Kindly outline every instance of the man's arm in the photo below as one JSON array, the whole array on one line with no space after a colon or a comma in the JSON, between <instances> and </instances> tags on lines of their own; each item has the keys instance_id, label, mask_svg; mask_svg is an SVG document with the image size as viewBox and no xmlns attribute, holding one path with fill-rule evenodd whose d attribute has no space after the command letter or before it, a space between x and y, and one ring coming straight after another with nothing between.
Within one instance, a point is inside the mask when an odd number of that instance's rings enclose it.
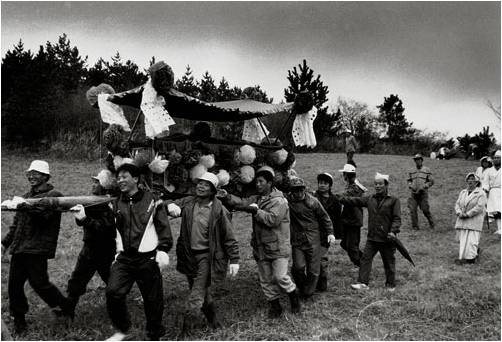
<instances>
[{"instance_id":1,"label":"man's arm","mask_svg":"<svg viewBox=\"0 0 502 342\"><path fill-rule=\"evenodd\" d=\"M11 244L14 237L16 228L17 228L18 214L16 213L14 217L13 222L9 227L9 231L8 232L2 240L1 243L3 247L7 249Z\"/></svg>"},{"instance_id":2,"label":"man's arm","mask_svg":"<svg viewBox=\"0 0 502 342\"><path fill-rule=\"evenodd\" d=\"M171 229L169 221L169 216L166 207L164 203L161 203L157 206L154 218L154 224L158 237L158 241L157 250L163 251L168 253L172 247L173 241Z\"/></svg>"},{"instance_id":3,"label":"man's arm","mask_svg":"<svg viewBox=\"0 0 502 342\"><path fill-rule=\"evenodd\" d=\"M341 204L350 206L363 207L367 207L370 196L369 195L361 197L351 197L343 195L339 195L338 199Z\"/></svg>"},{"instance_id":4,"label":"man's arm","mask_svg":"<svg viewBox=\"0 0 502 342\"><path fill-rule=\"evenodd\" d=\"M314 198L315 202L314 203L314 211L316 215L317 219L319 223L320 230L323 230L326 234L326 236L335 234L334 233L333 226L333 224L328 214L322 205L318 200Z\"/></svg>"},{"instance_id":5,"label":"man's arm","mask_svg":"<svg viewBox=\"0 0 502 342\"><path fill-rule=\"evenodd\" d=\"M434 184L434 180L431 172L428 168L427 171L427 179L426 183L428 187L430 187Z\"/></svg>"},{"instance_id":6,"label":"man's arm","mask_svg":"<svg viewBox=\"0 0 502 342\"><path fill-rule=\"evenodd\" d=\"M224 233L224 247L229 258L230 264L239 264L239 246L234 234L234 230L233 225L230 219L230 215L227 209L223 207L221 221L222 227L221 227Z\"/></svg>"},{"instance_id":7,"label":"man's arm","mask_svg":"<svg viewBox=\"0 0 502 342\"><path fill-rule=\"evenodd\" d=\"M400 202L398 198L395 198L392 208L392 218L391 229L390 229L392 233L396 234L400 232L401 220L401 215Z\"/></svg>"},{"instance_id":8,"label":"man's arm","mask_svg":"<svg viewBox=\"0 0 502 342\"><path fill-rule=\"evenodd\" d=\"M272 206L269 210L258 209L254 217L256 221L270 228L277 227L289 213L289 209L288 204L286 199L281 197L277 197L272 199L271 198Z\"/></svg>"}]
</instances>

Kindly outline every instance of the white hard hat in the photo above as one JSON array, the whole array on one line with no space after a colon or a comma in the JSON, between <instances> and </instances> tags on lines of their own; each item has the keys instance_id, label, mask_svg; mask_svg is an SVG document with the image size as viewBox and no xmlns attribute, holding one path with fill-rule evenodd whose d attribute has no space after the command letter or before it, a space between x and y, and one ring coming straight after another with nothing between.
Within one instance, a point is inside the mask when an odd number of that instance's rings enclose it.
<instances>
[{"instance_id":1,"label":"white hard hat","mask_svg":"<svg viewBox=\"0 0 502 342\"><path fill-rule=\"evenodd\" d=\"M214 174L210 172L206 172L203 174L198 179L198 181L203 180L207 181L213 185L216 190L219 182L218 177Z\"/></svg>"},{"instance_id":2,"label":"white hard hat","mask_svg":"<svg viewBox=\"0 0 502 342\"><path fill-rule=\"evenodd\" d=\"M499 158L501 155L501 151L499 150L495 152L494 156L498 156Z\"/></svg>"},{"instance_id":3,"label":"white hard hat","mask_svg":"<svg viewBox=\"0 0 502 342\"><path fill-rule=\"evenodd\" d=\"M35 160L31 162L30 167L26 170L27 172L31 171L35 171L48 175L50 175L49 169L49 165L46 161L40 160Z\"/></svg>"},{"instance_id":4,"label":"white hard hat","mask_svg":"<svg viewBox=\"0 0 502 342\"><path fill-rule=\"evenodd\" d=\"M273 175L271 176L275 176L275 172L274 172L273 168L267 165L265 165L261 167L257 170L257 174L258 173L262 171L265 171L270 173L271 174Z\"/></svg>"},{"instance_id":5,"label":"white hard hat","mask_svg":"<svg viewBox=\"0 0 502 342\"><path fill-rule=\"evenodd\" d=\"M356 167L352 166L354 165L349 164L345 164L342 170L339 170L339 172L350 173L356 173Z\"/></svg>"}]
</instances>

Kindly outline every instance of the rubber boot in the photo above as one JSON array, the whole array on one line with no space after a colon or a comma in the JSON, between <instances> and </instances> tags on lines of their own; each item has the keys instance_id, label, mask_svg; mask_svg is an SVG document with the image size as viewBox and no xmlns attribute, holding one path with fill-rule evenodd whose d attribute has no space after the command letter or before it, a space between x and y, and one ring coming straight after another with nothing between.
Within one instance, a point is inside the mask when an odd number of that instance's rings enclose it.
<instances>
[{"instance_id":1,"label":"rubber boot","mask_svg":"<svg viewBox=\"0 0 502 342\"><path fill-rule=\"evenodd\" d=\"M15 316L14 319L14 332L16 335L20 335L27 331L27 323L25 319L24 315L22 316Z\"/></svg>"},{"instance_id":2,"label":"rubber boot","mask_svg":"<svg viewBox=\"0 0 502 342\"><path fill-rule=\"evenodd\" d=\"M319 277L309 273L306 278L306 279L302 295L302 297L307 298L309 298L314 294Z\"/></svg>"},{"instance_id":3,"label":"rubber boot","mask_svg":"<svg viewBox=\"0 0 502 342\"><path fill-rule=\"evenodd\" d=\"M297 290L296 289L289 293L288 294L290 301L291 308L291 312L295 314L299 313L301 310L301 306Z\"/></svg>"},{"instance_id":4,"label":"rubber boot","mask_svg":"<svg viewBox=\"0 0 502 342\"><path fill-rule=\"evenodd\" d=\"M292 277L296 285L296 287L300 293L303 293L305 284L306 278L304 271L297 270L293 267L291 271Z\"/></svg>"},{"instance_id":5,"label":"rubber boot","mask_svg":"<svg viewBox=\"0 0 502 342\"><path fill-rule=\"evenodd\" d=\"M275 299L271 301L269 301L270 305L269 312L268 314L269 318L277 318L281 316L283 310L279 299Z\"/></svg>"},{"instance_id":6,"label":"rubber boot","mask_svg":"<svg viewBox=\"0 0 502 342\"><path fill-rule=\"evenodd\" d=\"M214 303L210 303L208 304L204 303L202 310L208 322L209 326L213 329L215 329L222 328L222 324L218 317L216 310L215 304Z\"/></svg>"},{"instance_id":7,"label":"rubber boot","mask_svg":"<svg viewBox=\"0 0 502 342\"><path fill-rule=\"evenodd\" d=\"M327 284L328 280L326 276L320 276L317 283L316 288L317 291L322 292L326 291L327 289Z\"/></svg>"}]
</instances>

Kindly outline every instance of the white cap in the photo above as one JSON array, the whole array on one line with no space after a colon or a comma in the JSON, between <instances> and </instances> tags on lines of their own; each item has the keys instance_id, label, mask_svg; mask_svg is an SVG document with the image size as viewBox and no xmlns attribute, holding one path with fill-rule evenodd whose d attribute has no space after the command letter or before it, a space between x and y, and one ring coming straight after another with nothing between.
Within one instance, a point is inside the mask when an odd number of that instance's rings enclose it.
<instances>
[{"instance_id":1,"label":"white cap","mask_svg":"<svg viewBox=\"0 0 502 342\"><path fill-rule=\"evenodd\" d=\"M210 172L206 172L203 174L198 179L198 181L203 180L210 182L214 187L216 190L219 182L218 177L214 174Z\"/></svg>"},{"instance_id":2,"label":"white cap","mask_svg":"<svg viewBox=\"0 0 502 342\"><path fill-rule=\"evenodd\" d=\"M345 164L342 170L339 170L339 172L350 173L356 173L356 167L352 166L354 165L349 164Z\"/></svg>"},{"instance_id":3,"label":"white cap","mask_svg":"<svg viewBox=\"0 0 502 342\"><path fill-rule=\"evenodd\" d=\"M256 174L257 173L262 171L266 171L270 173L275 177L275 173L272 167L265 165L261 167L257 170Z\"/></svg>"},{"instance_id":4,"label":"white cap","mask_svg":"<svg viewBox=\"0 0 502 342\"><path fill-rule=\"evenodd\" d=\"M385 175L378 172L376 172L375 176L375 180L379 180L382 179L388 182L389 180L389 175Z\"/></svg>"},{"instance_id":5,"label":"white cap","mask_svg":"<svg viewBox=\"0 0 502 342\"><path fill-rule=\"evenodd\" d=\"M499 150L495 152L494 156L498 156L499 158L501 155L501 151Z\"/></svg>"},{"instance_id":6,"label":"white cap","mask_svg":"<svg viewBox=\"0 0 502 342\"><path fill-rule=\"evenodd\" d=\"M31 171L35 171L48 175L50 175L49 168L49 164L45 161L39 160L35 160L31 162L30 167L26 170L27 172Z\"/></svg>"}]
</instances>

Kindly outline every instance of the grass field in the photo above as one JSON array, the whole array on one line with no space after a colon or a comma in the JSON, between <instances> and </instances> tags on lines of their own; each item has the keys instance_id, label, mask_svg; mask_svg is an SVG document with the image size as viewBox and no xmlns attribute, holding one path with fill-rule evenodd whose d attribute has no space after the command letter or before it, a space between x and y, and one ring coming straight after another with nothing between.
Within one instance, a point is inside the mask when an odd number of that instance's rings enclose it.
<instances>
[{"instance_id":1,"label":"grass field","mask_svg":"<svg viewBox=\"0 0 502 342\"><path fill-rule=\"evenodd\" d=\"M285 297L286 314L281 319L271 320L267 318L268 305L260 289L249 242L251 221L248 215L241 213L234 214L234 222L241 249L241 270L235 279L226 281L216 292L216 300L225 325L223 329L213 331L205 329L195 331L190 340L454 340L500 340L500 237L492 234L493 230L484 228L480 244L483 251L478 264L463 266L453 264L459 250L455 239L453 206L459 192L464 186L464 175L479 165L475 162L460 160L437 161L425 160L425 164L432 169L437 183L430 190L431 206L437 228L433 231L426 228L425 219L421 214L419 218L423 229L415 232L410 230L410 219L406 205L407 196L406 171L414 165L411 158L400 156L356 155L358 179L371 189L374 173L378 171L391 175L390 192L401 199L403 224L400 238L410 251L416 264L415 268L397 254L397 290L393 293L385 292L383 267L379 256L375 258L369 292L358 293L349 288L358 276L347 256L338 244L329 248L330 276L327 292L315 295L313 301L305 302L302 314L292 317ZM29 331L22 340L103 340L113 332L105 309L104 288L99 278L95 276L88 287L88 292L80 299L75 322L69 326L53 317L45 304L25 285L31 309L28 315ZM81 246L82 231L75 225L72 215L64 213L56 258L48 264L52 281L64 291ZM88 194L90 187L89 176L100 170L99 162L66 162L48 159L53 175L52 183L66 195ZM170 254L172 263L164 274L165 311L164 322L168 330L165 340L180 339L177 313L188 289L186 279L176 272L174 250ZM343 167L345 156L341 154L298 154L296 169L312 188L316 187L315 178L318 171L328 171L336 175L334 192L343 190L342 180L337 170ZM23 194L27 189L24 172L33 156L3 153L1 167L1 200ZM132 340L144 340L144 314L139 292L135 286L128 300L133 319ZM9 324L7 285L9 264L1 263L2 318ZM6 212L1 215L3 236L12 219L12 213ZM174 235L178 235L179 223L179 219L171 221ZM367 230L363 228L362 237L364 242Z\"/></svg>"}]
</instances>

